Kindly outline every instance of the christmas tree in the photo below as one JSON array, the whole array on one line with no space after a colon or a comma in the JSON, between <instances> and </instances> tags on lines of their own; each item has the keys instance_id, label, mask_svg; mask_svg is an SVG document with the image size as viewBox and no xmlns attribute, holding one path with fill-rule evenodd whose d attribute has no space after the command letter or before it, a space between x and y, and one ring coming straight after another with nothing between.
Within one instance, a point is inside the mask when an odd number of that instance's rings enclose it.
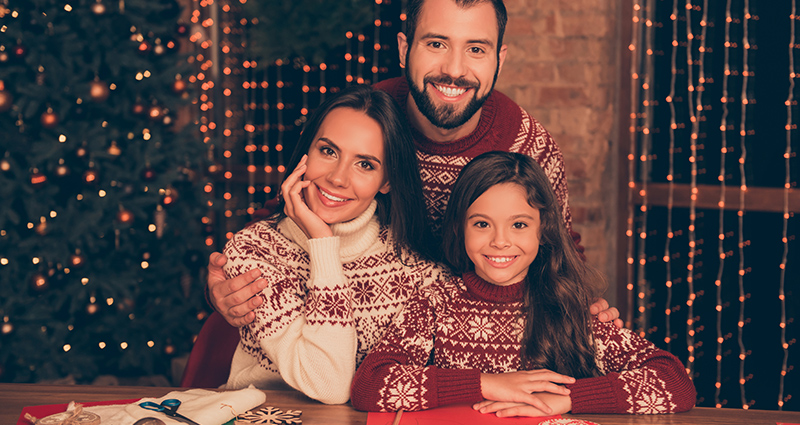
<instances>
[{"instance_id":1,"label":"christmas tree","mask_svg":"<svg viewBox=\"0 0 800 425\"><path fill-rule=\"evenodd\" d=\"M0 381L31 382L72 376L78 382L89 382L98 375L135 376L168 374L171 358L188 353L204 316L203 277L208 251L204 241L202 217L210 212L209 200L204 197L200 173L207 149L190 120L192 66L180 48L187 28L179 23L182 8L172 0L0 0L0 240Z\"/></svg>"}]
</instances>

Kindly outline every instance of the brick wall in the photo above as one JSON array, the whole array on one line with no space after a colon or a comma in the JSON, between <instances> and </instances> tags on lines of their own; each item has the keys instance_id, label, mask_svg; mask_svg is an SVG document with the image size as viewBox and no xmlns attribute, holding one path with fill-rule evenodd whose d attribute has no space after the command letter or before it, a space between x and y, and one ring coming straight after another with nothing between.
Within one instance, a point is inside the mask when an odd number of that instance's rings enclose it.
<instances>
[{"instance_id":1,"label":"brick wall","mask_svg":"<svg viewBox=\"0 0 800 425\"><path fill-rule=\"evenodd\" d=\"M616 164L619 58L621 42L619 34L620 6L616 0L504 0L510 16L505 41L509 49L505 64L496 87L516 101L541 122L553 136L563 152L566 164L574 229L582 235L588 261L609 276L608 300L616 306L615 287L619 279L616 274L616 245L617 168Z\"/></svg>"}]
</instances>

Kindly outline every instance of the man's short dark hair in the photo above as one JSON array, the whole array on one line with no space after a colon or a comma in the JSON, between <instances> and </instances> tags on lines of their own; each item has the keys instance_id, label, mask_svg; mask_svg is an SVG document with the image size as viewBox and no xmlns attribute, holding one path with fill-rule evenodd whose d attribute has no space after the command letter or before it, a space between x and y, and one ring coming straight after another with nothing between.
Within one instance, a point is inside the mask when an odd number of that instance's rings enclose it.
<instances>
[{"instance_id":1,"label":"man's short dark hair","mask_svg":"<svg viewBox=\"0 0 800 425\"><path fill-rule=\"evenodd\" d=\"M503 43L504 32L507 22L507 10L502 0L451 0L458 6L464 9L472 7L482 3L490 3L493 7L496 14L498 29L498 38L496 48L498 52ZM407 24L406 35L408 44L410 49L414 36L417 24L422 7L426 0L409 0L406 13L407 17Z\"/></svg>"}]
</instances>

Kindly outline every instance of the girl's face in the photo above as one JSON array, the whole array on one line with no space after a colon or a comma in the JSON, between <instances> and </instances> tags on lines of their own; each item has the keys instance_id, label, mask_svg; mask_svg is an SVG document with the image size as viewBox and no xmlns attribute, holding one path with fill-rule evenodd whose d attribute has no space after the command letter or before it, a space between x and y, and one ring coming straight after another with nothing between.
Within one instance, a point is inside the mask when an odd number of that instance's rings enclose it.
<instances>
[{"instance_id":1,"label":"girl's face","mask_svg":"<svg viewBox=\"0 0 800 425\"><path fill-rule=\"evenodd\" d=\"M491 187L474 201L467 210L464 235L466 253L474 265L476 274L488 282L500 286L506 286L519 282L526 277L529 267L538 254L540 231L540 211L528 204L525 189L516 183L503 183Z\"/></svg>"},{"instance_id":2,"label":"girl's face","mask_svg":"<svg viewBox=\"0 0 800 425\"><path fill-rule=\"evenodd\" d=\"M341 107L330 111L321 124L308 151L307 170L302 179L312 183L304 190L304 197L309 209L329 224L340 223L354 219L365 211L378 192L388 194L389 184L385 177L384 160L384 144L382 128L376 121L360 111L345 107Z\"/></svg>"}]
</instances>

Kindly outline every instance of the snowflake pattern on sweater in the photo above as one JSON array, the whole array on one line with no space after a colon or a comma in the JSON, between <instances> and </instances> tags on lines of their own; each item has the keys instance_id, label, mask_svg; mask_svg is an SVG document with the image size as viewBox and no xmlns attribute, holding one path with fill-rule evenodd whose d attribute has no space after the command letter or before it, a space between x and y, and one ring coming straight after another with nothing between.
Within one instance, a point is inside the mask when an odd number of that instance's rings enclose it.
<instances>
[{"instance_id":1,"label":"snowflake pattern on sweater","mask_svg":"<svg viewBox=\"0 0 800 425\"><path fill-rule=\"evenodd\" d=\"M472 403L481 401L480 373L500 373L517 371L520 364L520 344L523 328L521 313L522 284L501 287L485 282L472 272L462 278L454 278L424 289L410 299L403 310L399 313L381 341L360 365L353 383L351 401L356 409L371 411L423 410L453 403ZM640 414L671 413L689 410L695 403L696 391L681 362L672 355L626 329L618 329L612 324L602 323L595 319L592 325L596 350L595 361L603 376L579 379L569 386L573 413L621 413Z\"/></svg>"},{"instance_id":2,"label":"snowflake pattern on sweater","mask_svg":"<svg viewBox=\"0 0 800 425\"><path fill-rule=\"evenodd\" d=\"M224 269L227 277L232 278L255 268L260 269L268 284L261 294L264 301L255 311L256 319L249 325L240 328L241 340L234 354L227 388L242 388L252 384L262 389L293 387L318 400L328 403L345 403L349 398L349 390L355 368L378 341L396 313L418 288L429 285L436 280L450 278L446 269L407 252L398 257L389 230L377 223L374 200L369 209L353 221L331 225L335 237L308 239L294 222L287 218L276 224L273 220L263 220L252 224L236 234L227 244L224 252L228 259Z\"/></svg>"}]
</instances>

